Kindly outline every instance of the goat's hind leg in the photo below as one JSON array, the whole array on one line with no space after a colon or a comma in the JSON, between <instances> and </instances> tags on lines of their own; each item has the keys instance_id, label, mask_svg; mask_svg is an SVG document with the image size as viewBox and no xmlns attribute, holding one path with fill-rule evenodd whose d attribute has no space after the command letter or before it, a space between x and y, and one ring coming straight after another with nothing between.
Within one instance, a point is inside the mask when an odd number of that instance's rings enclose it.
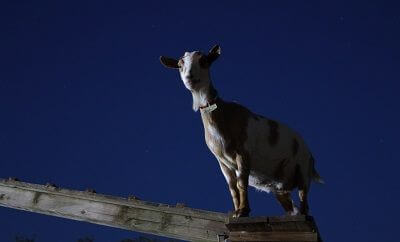
<instances>
[{"instance_id":1,"label":"goat's hind leg","mask_svg":"<svg viewBox=\"0 0 400 242\"><path fill-rule=\"evenodd\" d=\"M303 215L308 215L309 209L308 201L307 198L310 186L310 178L312 173L312 169L313 165L312 166L308 168L304 165L302 170L299 165L297 168L297 174L298 190L298 194L300 202L300 213Z\"/></svg>"},{"instance_id":2,"label":"goat's hind leg","mask_svg":"<svg viewBox=\"0 0 400 242\"><path fill-rule=\"evenodd\" d=\"M275 195L277 199L286 212L290 215L296 215L298 214L298 210L293 201L291 198L291 194L292 193L284 191L286 192L276 192Z\"/></svg>"},{"instance_id":3,"label":"goat's hind leg","mask_svg":"<svg viewBox=\"0 0 400 242\"><path fill-rule=\"evenodd\" d=\"M308 215L309 210L308 199L307 200L308 190L306 189L299 189L298 193L300 202L300 213L304 215Z\"/></svg>"}]
</instances>

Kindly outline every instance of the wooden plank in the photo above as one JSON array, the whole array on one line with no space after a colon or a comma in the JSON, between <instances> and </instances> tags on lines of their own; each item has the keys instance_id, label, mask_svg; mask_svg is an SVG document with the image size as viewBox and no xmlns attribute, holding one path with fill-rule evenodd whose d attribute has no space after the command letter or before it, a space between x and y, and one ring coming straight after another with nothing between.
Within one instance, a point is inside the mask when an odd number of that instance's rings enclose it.
<instances>
[{"instance_id":1,"label":"wooden plank","mask_svg":"<svg viewBox=\"0 0 400 242\"><path fill-rule=\"evenodd\" d=\"M229 237L232 242L239 241L263 241L267 242L288 241L307 241L314 242L318 241L318 237L316 233L308 232L250 232L252 233L244 232L230 232L230 233Z\"/></svg>"},{"instance_id":2,"label":"wooden plank","mask_svg":"<svg viewBox=\"0 0 400 242\"><path fill-rule=\"evenodd\" d=\"M262 231L266 232L273 231L281 232L279 231L306 232L315 232L313 221L312 217L306 216L300 215L302 216L288 216L266 217L258 217L236 218L228 218L228 222L226 225L230 231L248 231L246 232L255 231Z\"/></svg>"},{"instance_id":3,"label":"wooden plank","mask_svg":"<svg viewBox=\"0 0 400 242\"><path fill-rule=\"evenodd\" d=\"M67 189L8 180L2 180L0 183L0 206L23 210L92 223L168 237L186 240L197 241L218 241L218 234L228 234L225 224L227 220L226 214L195 209L180 206L178 207L168 205L137 200L130 200L123 198Z\"/></svg>"},{"instance_id":4,"label":"wooden plank","mask_svg":"<svg viewBox=\"0 0 400 242\"><path fill-rule=\"evenodd\" d=\"M309 216L301 215L297 215L293 216L289 215L285 215L283 216L279 216L269 217L269 221L272 223L275 222L303 222L308 220L309 218Z\"/></svg>"},{"instance_id":5,"label":"wooden plank","mask_svg":"<svg viewBox=\"0 0 400 242\"><path fill-rule=\"evenodd\" d=\"M228 222L226 225L229 230L229 237L231 241L321 241L313 219L311 216L280 216L276 217L258 217L236 218L228 218Z\"/></svg>"},{"instance_id":6,"label":"wooden plank","mask_svg":"<svg viewBox=\"0 0 400 242\"><path fill-rule=\"evenodd\" d=\"M229 217L228 219L228 223L245 223L264 222L295 222L299 221L301 222L306 221L308 220L308 216L300 215L293 216L287 215L283 215L285 216L269 216L249 217L237 218Z\"/></svg>"},{"instance_id":7,"label":"wooden plank","mask_svg":"<svg viewBox=\"0 0 400 242\"><path fill-rule=\"evenodd\" d=\"M174 206L164 204L104 195L91 192L69 190L49 185L45 186L9 180L0 180L0 206L2 206L54 216L114 227L129 230L153 234L173 238L195 241L218 241L218 235L224 235L232 241L320 241L318 230L312 217L308 216L251 217L247 218L232 218L225 214L184 207L181 203ZM224 236L219 236L221 242Z\"/></svg>"}]
</instances>

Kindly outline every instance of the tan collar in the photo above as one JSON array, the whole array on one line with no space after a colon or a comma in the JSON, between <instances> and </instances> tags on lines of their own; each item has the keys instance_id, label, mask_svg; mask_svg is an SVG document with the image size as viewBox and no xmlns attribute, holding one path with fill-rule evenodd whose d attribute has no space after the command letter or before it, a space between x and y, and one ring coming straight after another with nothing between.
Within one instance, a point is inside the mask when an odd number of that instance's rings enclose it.
<instances>
[{"instance_id":1,"label":"tan collar","mask_svg":"<svg viewBox=\"0 0 400 242\"><path fill-rule=\"evenodd\" d=\"M218 98L218 96L216 96L212 102L206 104L208 105L204 106L201 106L199 107L201 111L206 113L210 113L216 109L217 109L217 103L216 105Z\"/></svg>"}]
</instances>

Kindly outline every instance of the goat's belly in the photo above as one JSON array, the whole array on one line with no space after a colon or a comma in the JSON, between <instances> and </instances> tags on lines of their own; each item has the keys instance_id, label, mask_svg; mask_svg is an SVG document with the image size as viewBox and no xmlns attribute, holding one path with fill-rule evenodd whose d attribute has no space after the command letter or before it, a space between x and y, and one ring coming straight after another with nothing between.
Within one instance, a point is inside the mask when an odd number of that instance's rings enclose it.
<instances>
[{"instance_id":1,"label":"goat's belly","mask_svg":"<svg viewBox=\"0 0 400 242\"><path fill-rule=\"evenodd\" d=\"M249 177L249 185L257 189L258 190L268 192L268 193L271 192L281 191L283 188L283 182L277 181L272 180L267 177L258 175L258 174L251 173Z\"/></svg>"},{"instance_id":2,"label":"goat's belly","mask_svg":"<svg viewBox=\"0 0 400 242\"><path fill-rule=\"evenodd\" d=\"M271 150L266 150L264 149L250 154L250 162L251 170L256 173L262 174L262 176L269 177L273 180L275 171L280 167L283 168L287 167L289 164L294 162L293 157L284 153L279 152Z\"/></svg>"},{"instance_id":3,"label":"goat's belly","mask_svg":"<svg viewBox=\"0 0 400 242\"><path fill-rule=\"evenodd\" d=\"M266 157L256 159L252 161L249 179L249 185L259 190L267 192L275 192L288 190L292 190L292 182L295 171L295 161L291 159L287 158L269 159Z\"/></svg>"},{"instance_id":4,"label":"goat's belly","mask_svg":"<svg viewBox=\"0 0 400 242\"><path fill-rule=\"evenodd\" d=\"M251 167L249 181L249 185L254 187L257 189L268 192L272 192L292 189L296 167L297 161L292 155L285 152L279 152L282 150L278 148L274 150L268 150L258 151L252 154L250 158Z\"/></svg>"}]
</instances>

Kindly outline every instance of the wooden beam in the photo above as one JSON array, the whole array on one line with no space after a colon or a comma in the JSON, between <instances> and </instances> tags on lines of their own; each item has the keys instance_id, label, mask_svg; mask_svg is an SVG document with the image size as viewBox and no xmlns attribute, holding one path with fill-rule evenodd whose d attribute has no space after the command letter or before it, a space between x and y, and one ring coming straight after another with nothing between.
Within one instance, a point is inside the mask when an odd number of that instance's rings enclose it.
<instances>
[{"instance_id":1,"label":"wooden beam","mask_svg":"<svg viewBox=\"0 0 400 242\"><path fill-rule=\"evenodd\" d=\"M267 242L272 241L270 242L284 241L286 242L291 241L296 242L294 241L300 242L298 241L305 242L314 242L318 241L318 237L316 233L308 232L231 232L229 237L232 242L239 241L263 241Z\"/></svg>"},{"instance_id":2,"label":"wooden beam","mask_svg":"<svg viewBox=\"0 0 400 242\"><path fill-rule=\"evenodd\" d=\"M264 217L232 218L226 214L189 208L179 204L172 206L164 204L142 201L133 197L127 199L119 197L97 194L93 191L76 191L57 187L49 184L44 186L35 184L21 182L11 179L6 180L0 180L0 206L23 210L108 226L134 231L191 241L222 241L228 237L231 242L242 241L315 241L322 241L313 217L300 215L296 216Z\"/></svg>"},{"instance_id":3,"label":"wooden beam","mask_svg":"<svg viewBox=\"0 0 400 242\"><path fill-rule=\"evenodd\" d=\"M184 207L180 205L175 206L132 199L103 195L88 191L78 191L61 188L51 185L40 185L21 182L11 179L0 181L0 206L12 208L54 216L114 227L129 230L173 238L192 241L218 241L218 235L227 234L228 232L225 224L228 218L226 214L195 209Z\"/></svg>"},{"instance_id":4,"label":"wooden beam","mask_svg":"<svg viewBox=\"0 0 400 242\"><path fill-rule=\"evenodd\" d=\"M297 216L263 217L232 218L229 218L226 225L229 230L229 238L231 242L246 241L264 241L268 242L285 241L301 241L318 242L322 241L319 235L314 219L310 216L299 215Z\"/></svg>"}]
</instances>

